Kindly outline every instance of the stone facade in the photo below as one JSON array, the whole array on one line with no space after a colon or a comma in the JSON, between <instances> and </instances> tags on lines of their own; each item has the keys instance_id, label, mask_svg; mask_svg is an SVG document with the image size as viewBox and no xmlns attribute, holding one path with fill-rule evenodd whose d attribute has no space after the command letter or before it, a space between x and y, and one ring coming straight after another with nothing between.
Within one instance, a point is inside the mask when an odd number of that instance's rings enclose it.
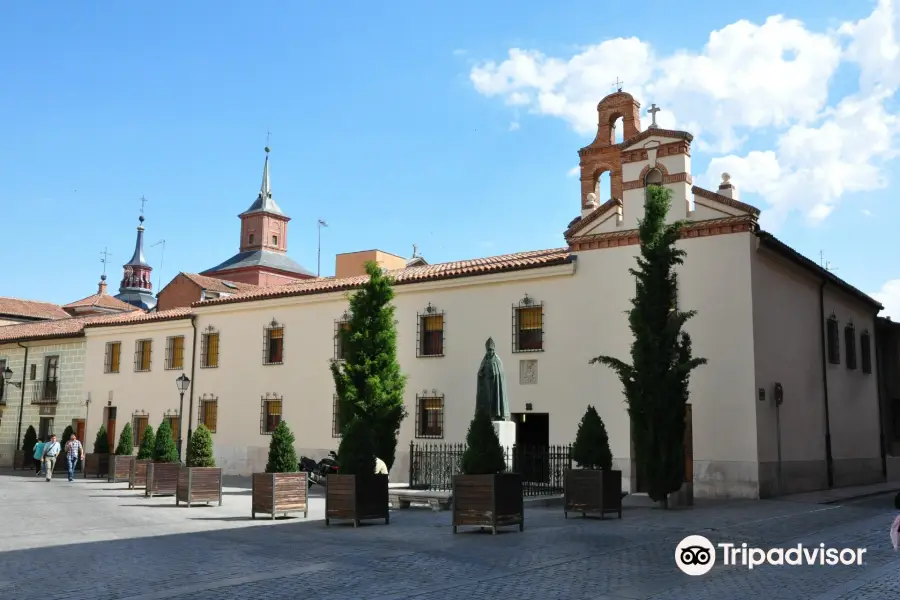
<instances>
[{"instance_id":1,"label":"stone facade","mask_svg":"<svg viewBox=\"0 0 900 600\"><path fill-rule=\"evenodd\" d=\"M26 348L11 344L0 345L0 361L6 360L6 364L13 372L12 382L21 382L24 371L25 379L23 389L9 383L4 393L5 404L0 407L0 466L8 466L12 464L14 450L22 443L15 438L19 429L19 414L21 406L21 433L23 437L28 425L34 426L40 434L42 425L51 433L61 434L66 427L75 424L76 419L84 419L87 413L86 396L82 391L85 366L85 341L83 336L71 339L51 340L41 343L34 342L24 344ZM56 403L35 403L35 398L41 398L42 386L46 378L47 358L58 356Z\"/></svg>"}]
</instances>

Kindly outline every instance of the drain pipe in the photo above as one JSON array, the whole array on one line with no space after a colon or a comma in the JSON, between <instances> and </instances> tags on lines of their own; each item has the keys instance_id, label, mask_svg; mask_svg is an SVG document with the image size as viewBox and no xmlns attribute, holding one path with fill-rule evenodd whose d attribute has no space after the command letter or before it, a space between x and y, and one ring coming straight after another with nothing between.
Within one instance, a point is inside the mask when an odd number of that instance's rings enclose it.
<instances>
[{"instance_id":1,"label":"drain pipe","mask_svg":"<svg viewBox=\"0 0 900 600\"><path fill-rule=\"evenodd\" d=\"M819 322L821 345L821 359L823 390L825 425L825 442L827 477L827 484L829 489L834 487L834 477L830 422L827 365L827 344L825 326L824 290L828 280L822 280L819 290L819 314L820 318Z\"/></svg>"},{"instance_id":2,"label":"drain pipe","mask_svg":"<svg viewBox=\"0 0 900 600\"><path fill-rule=\"evenodd\" d=\"M24 346L21 342L17 342L18 347L25 349L25 353L23 365L23 373L20 385L21 389L21 398L18 416L17 431L15 445L16 445L15 449L19 451L21 442L22 442L21 431L25 398L25 386L27 369L28 363L27 364L29 346Z\"/></svg>"},{"instance_id":3,"label":"drain pipe","mask_svg":"<svg viewBox=\"0 0 900 600\"><path fill-rule=\"evenodd\" d=\"M875 358L874 365L876 378L877 390L879 430L880 453L882 477L887 481L886 445L885 443L884 408L882 405L884 395L883 394L881 379L881 370L883 358L880 348L878 332L878 316L876 311L873 321L873 329L870 344L875 345Z\"/></svg>"},{"instance_id":4,"label":"drain pipe","mask_svg":"<svg viewBox=\"0 0 900 600\"><path fill-rule=\"evenodd\" d=\"M191 314L191 324L193 332L192 345L192 360L190 377L191 379L191 383L189 395L189 424L187 436L188 445L189 445L192 433L193 401L194 397L194 391L196 388L195 375L197 340L196 320L196 315Z\"/></svg>"}]
</instances>

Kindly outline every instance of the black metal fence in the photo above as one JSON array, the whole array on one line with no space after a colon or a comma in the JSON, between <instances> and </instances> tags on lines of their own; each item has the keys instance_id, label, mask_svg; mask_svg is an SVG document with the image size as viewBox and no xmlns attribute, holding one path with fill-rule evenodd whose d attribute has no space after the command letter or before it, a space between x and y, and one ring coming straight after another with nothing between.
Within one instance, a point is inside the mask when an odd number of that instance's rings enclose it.
<instances>
[{"instance_id":1,"label":"black metal fence","mask_svg":"<svg viewBox=\"0 0 900 600\"><path fill-rule=\"evenodd\" d=\"M523 492L525 496L542 496L563 494L564 470L572 468L571 447L567 445L545 447L513 446L504 450L509 471L520 473L523 478ZM452 487L453 477L461 472L462 457L466 449L466 443L420 443L410 442L410 467L409 480L411 489L450 491Z\"/></svg>"}]
</instances>

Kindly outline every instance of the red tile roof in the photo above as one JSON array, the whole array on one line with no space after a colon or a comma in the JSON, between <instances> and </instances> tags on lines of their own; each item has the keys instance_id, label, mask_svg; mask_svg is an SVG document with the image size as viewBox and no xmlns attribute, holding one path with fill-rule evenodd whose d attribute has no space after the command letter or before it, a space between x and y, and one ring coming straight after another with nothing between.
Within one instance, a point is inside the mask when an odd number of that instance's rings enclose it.
<instances>
[{"instance_id":1,"label":"red tile roof","mask_svg":"<svg viewBox=\"0 0 900 600\"><path fill-rule=\"evenodd\" d=\"M44 302L5 297L0 297L0 315L36 319L62 319L70 317L61 307L55 304Z\"/></svg>"},{"instance_id":2,"label":"red tile roof","mask_svg":"<svg viewBox=\"0 0 900 600\"><path fill-rule=\"evenodd\" d=\"M182 319L189 319L192 314L192 310L188 307L180 307L163 311L153 312L126 313L115 315L105 316L99 319L93 320L84 325L88 327L121 326Z\"/></svg>"},{"instance_id":3,"label":"red tile roof","mask_svg":"<svg viewBox=\"0 0 900 600\"><path fill-rule=\"evenodd\" d=\"M62 308L71 308L94 307L116 310L126 312L131 312L141 310L136 307L107 294L95 294L79 300L65 305Z\"/></svg>"},{"instance_id":4,"label":"red tile roof","mask_svg":"<svg viewBox=\"0 0 900 600\"><path fill-rule=\"evenodd\" d=\"M110 315L92 315L4 326L0 328L0 344L26 341L65 338L72 338L83 337L85 327L117 326L191 318L191 308L176 308L165 311L148 313L140 311Z\"/></svg>"},{"instance_id":5,"label":"red tile roof","mask_svg":"<svg viewBox=\"0 0 900 600\"><path fill-rule=\"evenodd\" d=\"M388 271L396 285L408 284L537 268L565 264L570 262L575 258L567 248L520 252L519 253L469 260L410 267ZM261 288L251 291L230 296L193 303L194 307L285 297L299 296L348 290L360 287L369 279L367 275L343 278L318 278L292 284Z\"/></svg>"},{"instance_id":6,"label":"red tile roof","mask_svg":"<svg viewBox=\"0 0 900 600\"><path fill-rule=\"evenodd\" d=\"M259 286L253 284L229 281L207 276L191 273L182 272L181 274L205 290L226 293L233 293L252 290L259 289Z\"/></svg>"}]
</instances>

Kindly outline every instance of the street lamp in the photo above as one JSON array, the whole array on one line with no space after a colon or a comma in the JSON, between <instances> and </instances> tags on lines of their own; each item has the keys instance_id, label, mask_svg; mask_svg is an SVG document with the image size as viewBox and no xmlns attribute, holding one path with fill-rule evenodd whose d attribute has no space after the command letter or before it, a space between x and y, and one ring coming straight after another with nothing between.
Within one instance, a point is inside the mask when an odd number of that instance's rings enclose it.
<instances>
[{"instance_id":1,"label":"street lamp","mask_svg":"<svg viewBox=\"0 0 900 600\"><path fill-rule=\"evenodd\" d=\"M1 390L4 392L3 397L8 396L9 385L13 385L17 388L22 388L22 382L15 382L11 380L13 372L9 366L6 366L2 373L2 381L0 381L0 386L5 385L5 389ZM24 389L22 396L19 409L17 422L16 447L21 443L21 424L23 415L24 403ZM26 350L26 361L27 359L27 348Z\"/></svg>"},{"instance_id":2,"label":"street lamp","mask_svg":"<svg viewBox=\"0 0 900 600\"><path fill-rule=\"evenodd\" d=\"M183 373L176 379L176 385L179 391L180 395L179 415L178 422L179 426L178 439L178 450L179 460L182 456L182 424L183 398L185 393L189 387L190 383L190 379Z\"/></svg>"}]
</instances>

